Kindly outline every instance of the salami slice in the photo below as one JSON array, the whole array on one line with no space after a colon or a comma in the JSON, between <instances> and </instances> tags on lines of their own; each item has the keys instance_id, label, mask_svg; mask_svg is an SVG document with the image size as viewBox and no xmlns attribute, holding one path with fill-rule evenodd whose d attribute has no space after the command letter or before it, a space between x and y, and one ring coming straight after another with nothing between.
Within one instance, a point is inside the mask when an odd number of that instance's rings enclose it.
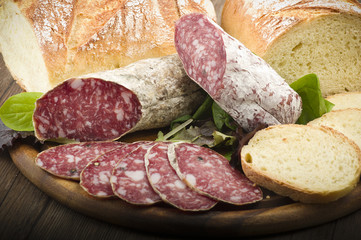
<instances>
[{"instance_id":1,"label":"salami slice","mask_svg":"<svg viewBox=\"0 0 361 240\"><path fill-rule=\"evenodd\" d=\"M262 59L255 55L240 42L226 33L214 22L206 16L198 13L195 13L184 16L176 22L175 33L175 46L181 60L188 75L192 79L208 93L219 105L224 110L239 124L247 131L253 130L257 125L262 124L272 125L279 124L294 123L300 117L302 105L301 97Z\"/></svg>"},{"instance_id":2,"label":"salami slice","mask_svg":"<svg viewBox=\"0 0 361 240\"><path fill-rule=\"evenodd\" d=\"M82 143L74 143L61 145L54 147L48 149L43 151L38 154L35 160L36 165L40 167L50 173L59 177L68 179L79 180L80 173L90 161L107 152L115 148L119 147L124 144L120 142L84 142Z\"/></svg>"},{"instance_id":3,"label":"salami slice","mask_svg":"<svg viewBox=\"0 0 361 240\"><path fill-rule=\"evenodd\" d=\"M177 173L178 175L189 187L218 200L236 205L240 205L252 203L262 200L263 196L262 191L251 181L238 171L231 167L227 159L213 150L193 144L185 143L171 144L168 149L168 155L170 163Z\"/></svg>"},{"instance_id":4,"label":"salami slice","mask_svg":"<svg viewBox=\"0 0 361 240\"><path fill-rule=\"evenodd\" d=\"M168 147L169 143L158 143L149 149L145 158L145 165L149 181L154 190L158 193L162 200L182 210L191 211L207 210L216 205L217 201L198 193L190 188L180 179L175 171L170 165L168 157Z\"/></svg>"},{"instance_id":5,"label":"salami slice","mask_svg":"<svg viewBox=\"0 0 361 240\"><path fill-rule=\"evenodd\" d=\"M161 199L157 193L152 188L147 177L145 166L144 158L147 151L154 143L151 142L140 145L136 150L129 154L120 161L116 166L113 171L112 175L110 179L111 184L114 194L120 198L128 202L133 204L144 205L149 205L161 201Z\"/></svg>"},{"instance_id":6,"label":"salami slice","mask_svg":"<svg viewBox=\"0 0 361 240\"><path fill-rule=\"evenodd\" d=\"M41 98L37 100L33 118L36 137L41 140L62 138L71 139L78 141L102 141L118 139L133 128L141 118L141 105L136 95L128 89L116 83L94 78L73 78L62 83L50 91L44 94Z\"/></svg>"},{"instance_id":7,"label":"salami slice","mask_svg":"<svg viewBox=\"0 0 361 240\"><path fill-rule=\"evenodd\" d=\"M80 175L80 186L88 193L96 197L100 197L105 198L114 196L114 194L110 182L110 178L112 174L114 168L119 161L143 144L143 142L137 142L130 144L125 144L117 148L105 153L88 163L88 164L83 170Z\"/></svg>"}]
</instances>

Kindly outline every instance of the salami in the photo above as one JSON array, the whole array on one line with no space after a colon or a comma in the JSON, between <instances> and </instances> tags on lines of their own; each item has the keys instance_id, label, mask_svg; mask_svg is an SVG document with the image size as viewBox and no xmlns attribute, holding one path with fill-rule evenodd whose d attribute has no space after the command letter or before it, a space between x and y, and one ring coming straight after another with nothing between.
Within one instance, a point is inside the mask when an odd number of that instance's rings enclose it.
<instances>
[{"instance_id":1,"label":"salami","mask_svg":"<svg viewBox=\"0 0 361 240\"><path fill-rule=\"evenodd\" d=\"M62 138L71 139L78 141L102 141L118 139L130 130L137 124L141 117L141 105L136 95L128 89L116 83L94 78L73 78L64 82L45 94L37 100L33 118L36 137L41 140Z\"/></svg>"},{"instance_id":2,"label":"salami","mask_svg":"<svg viewBox=\"0 0 361 240\"><path fill-rule=\"evenodd\" d=\"M154 143L150 142L143 144L138 148L134 151L123 158L116 166L113 171L112 175L110 179L111 184L114 194L120 198L128 202L133 204L144 205L149 205L161 201L161 199L157 193L152 188L147 177L145 166L144 158L147 151Z\"/></svg>"},{"instance_id":3,"label":"salami","mask_svg":"<svg viewBox=\"0 0 361 240\"><path fill-rule=\"evenodd\" d=\"M158 143L149 149L145 157L145 165L148 178L150 183L154 190L158 193L162 200L182 210L189 211L209 210L216 205L217 201L198 193L190 188L180 179L175 171L170 165L168 157L168 147L169 143Z\"/></svg>"},{"instance_id":4,"label":"salami","mask_svg":"<svg viewBox=\"0 0 361 240\"><path fill-rule=\"evenodd\" d=\"M114 194L110 182L110 178L112 174L113 170L117 163L130 153L138 148L143 142L136 142L131 144L125 144L117 148L105 153L88 163L88 164L83 170L80 175L80 186L88 193L93 196L105 198L114 196Z\"/></svg>"},{"instance_id":5,"label":"salami","mask_svg":"<svg viewBox=\"0 0 361 240\"><path fill-rule=\"evenodd\" d=\"M142 118L131 131L165 127L170 125L171 121L181 116L188 114L192 114L205 99L204 91L195 83L189 78L184 70L182 63L177 54L173 54L165 57L144 59L131 64L122 68L89 74L84 76L86 78L93 77L115 82L133 91L137 96L142 106Z\"/></svg>"},{"instance_id":6,"label":"salami","mask_svg":"<svg viewBox=\"0 0 361 240\"><path fill-rule=\"evenodd\" d=\"M54 147L48 149L43 151L38 154L35 160L36 165L40 167L50 173L59 177L69 179L78 180L81 172L89 162L101 155L115 148L119 147L124 144L120 142L84 142L82 143L74 143L61 145Z\"/></svg>"},{"instance_id":7,"label":"salami","mask_svg":"<svg viewBox=\"0 0 361 240\"><path fill-rule=\"evenodd\" d=\"M169 146L168 151L168 155L170 163L177 173L180 178L190 187L217 200L237 205L240 205L252 203L262 200L263 196L262 192L259 187L258 187L240 172L232 168L226 158L211 149L188 143L177 143Z\"/></svg>"},{"instance_id":8,"label":"salami","mask_svg":"<svg viewBox=\"0 0 361 240\"><path fill-rule=\"evenodd\" d=\"M262 124L270 125L292 123L296 122L301 113L302 104L301 97L263 60L259 57L255 55L240 42L226 33L214 22L206 16L202 14L195 13L184 16L176 22L175 33L175 46L181 60L188 75L212 97L219 105L226 112L242 127L247 131L253 130L257 125Z\"/></svg>"}]
</instances>

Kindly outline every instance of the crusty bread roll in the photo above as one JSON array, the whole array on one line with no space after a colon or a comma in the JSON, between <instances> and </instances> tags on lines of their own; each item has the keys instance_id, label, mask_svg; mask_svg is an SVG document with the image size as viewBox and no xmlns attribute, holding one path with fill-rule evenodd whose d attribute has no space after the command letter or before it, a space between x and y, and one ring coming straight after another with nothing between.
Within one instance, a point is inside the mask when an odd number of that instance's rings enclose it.
<instances>
[{"instance_id":1,"label":"crusty bread roll","mask_svg":"<svg viewBox=\"0 0 361 240\"><path fill-rule=\"evenodd\" d=\"M156 0L118 0L102 1L98 0L60 1L38 0L19 1L11 0L0 0L0 48L6 65L21 87L28 91L36 91L45 92L65 79L93 72L112 69L127 65L141 59L164 56L175 53L174 42L174 22L186 13L199 12L208 14L211 18L215 19L215 12L211 0L194 1L190 0L178 1Z\"/></svg>"},{"instance_id":2,"label":"crusty bread roll","mask_svg":"<svg viewBox=\"0 0 361 240\"><path fill-rule=\"evenodd\" d=\"M332 111L341 109L352 108L357 108L361 109L361 92L349 92L345 93L341 93L328 96L326 99L332 103L335 104L333 108L332 107Z\"/></svg>"},{"instance_id":3,"label":"crusty bread roll","mask_svg":"<svg viewBox=\"0 0 361 240\"><path fill-rule=\"evenodd\" d=\"M361 5L355 0L315 0L311 1L301 0L227 0L223 8L222 21L222 26L228 33L241 41L253 52L263 58L283 77L290 83L307 74L316 73L320 79L321 90L324 96L347 91L361 91Z\"/></svg>"},{"instance_id":4,"label":"crusty bread roll","mask_svg":"<svg viewBox=\"0 0 361 240\"><path fill-rule=\"evenodd\" d=\"M353 141L361 148L361 109L353 108L348 108L346 109L334 110L323 115L319 118L315 119L307 124L309 125L318 126L324 126L329 127L336 130L340 132Z\"/></svg>"},{"instance_id":5,"label":"crusty bread roll","mask_svg":"<svg viewBox=\"0 0 361 240\"><path fill-rule=\"evenodd\" d=\"M323 203L336 200L344 196L354 188L359 180L361 169L361 152L357 145L342 134L330 128L294 124L292 125L277 125L258 131L255 135L241 151L241 160L243 171L248 178L257 184L284 196L288 196L294 200L306 203Z\"/></svg>"}]
</instances>

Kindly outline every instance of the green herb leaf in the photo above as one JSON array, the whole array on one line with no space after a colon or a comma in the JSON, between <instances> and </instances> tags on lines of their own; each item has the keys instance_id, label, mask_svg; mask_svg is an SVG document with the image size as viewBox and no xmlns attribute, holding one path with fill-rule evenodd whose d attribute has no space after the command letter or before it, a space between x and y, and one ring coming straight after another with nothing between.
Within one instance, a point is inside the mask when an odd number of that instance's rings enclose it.
<instances>
[{"instance_id":1,"label":"green herb leaf","mask_svg":"<svg viewBox=\"0 0 361 240\"><path fill-rule=\"evenodd\" d=\"M44 93L34 92L25 92L10 97L6 101L0 108L0 117L4 124L8 127L14 130L19 131L32 131L34 130L32 118L35 107L35 103L37 99L41 97Z\"/></svg>"},{"instance_id":2,"label":"green herb leaf","mask_svg":"<svg viewBox=\"0 0 361 240\"><path fill-rule=\"evenodd\" d=\"M317 118L330 111L334 105L330 102L323 98L321 93L319 80L316 74L309 74L304 76L296 81L290 84L291 88L292 88L301 96L302 100L302 107L303 109L301 115L297 121L298 124L306 124L310 121Z\"/></svg>"},{"instance_id":3,"label":"green herb leaf","mask_svg":"<svg viewBox=\"0 0 361 240\"><path fill-rule=\"evenodd\" d=\"M212 106L212 110L213 118L215 124L218 130L221 131L224 127L225 126L231 129L231 130L235 130L236 128L236 127L232 125L233 120L230 116L230 115L225 112L216 102L213 102Z\"/></svg>"},{"instance_id":4,"label":"green herb leaf","mask_svg":"<svg viewBox=\"0 0 361 240\"><path fill-rule=\"evenodd\" d=\"M202 104L196 111L193 115L192 118L196 120L205 119L208 117L211 117L211 111L212 105L214 101L208 94L205 100Z\"/></svg>"}]
</instances>

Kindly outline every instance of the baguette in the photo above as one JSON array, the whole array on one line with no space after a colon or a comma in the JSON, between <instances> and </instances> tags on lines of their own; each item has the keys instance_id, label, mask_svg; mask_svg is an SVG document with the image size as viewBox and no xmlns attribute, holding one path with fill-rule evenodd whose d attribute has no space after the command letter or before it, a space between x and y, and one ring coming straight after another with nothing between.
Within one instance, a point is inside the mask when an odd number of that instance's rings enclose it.
<instances>
[{"instance_id":1,"label":"baguette","mask_svg":"<svg viewBox=\"0 0 361 240\"><path fill-rule=\"evenodd\" d=\"M361 4L355 0L315 0L311 1L301 0L227 0L223 8L222 21L222 26L228 33L242 42L252 51L261 57L273 67L288 83L292 82L309 73L316 73L320 80L321 92L326 96L347 91L361 91Z\"/></svg>"},{"instance_id":2,"label":"baguette","mask_svg":"<svg viewBox=\"0 0 361 240\"><path fill-rule=\"evenodd\" d=\"M258 131L255 135L241 151L241 162L244 173L249 179L257 184L275 192L280 195L287 196L296 201L307 203L322 203L334 201L346 195L355 187L359 180L361 169L361 153L360 149L357 145L342 134L330 128L291 124L292 125L277 125Z\"/></svg>"},{"instance_id":3,"label":"baguette","mask_svg":"<svg viewBox=\"0 0 361 240\"><path fill-rule=\"evenodd\" d=\"M159 57L175 53L173 37L174 33L174 22L181 16L193 12L205 13L215 20L215 13L213 5L210 0L193 1L189 0L183 1L149 0L139 1L133 0L87 1L83 0L75 1L68 1L30 0L26 1L0 0L0 50L3 56L5 63L13 77L24 90L31 91L46 92L62 81L85 74L118 68L124 66L141 59Z\"/></svg>"}]
</instances>

